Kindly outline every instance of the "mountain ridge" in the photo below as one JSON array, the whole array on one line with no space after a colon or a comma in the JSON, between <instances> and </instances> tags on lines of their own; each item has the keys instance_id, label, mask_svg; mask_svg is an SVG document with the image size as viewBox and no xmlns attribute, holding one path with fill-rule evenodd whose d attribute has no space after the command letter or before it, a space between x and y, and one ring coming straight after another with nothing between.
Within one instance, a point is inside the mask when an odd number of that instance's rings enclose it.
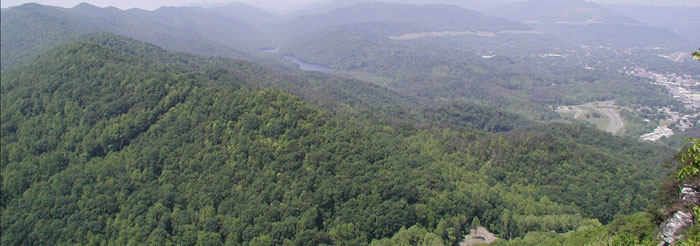
<instances>
[{"instance_id":1,"label":"mountain ridge","mask_svg":"<svg viewBox=\"0 0 700 246\"><path fill-rule=\"evenodd\" d=\"M259 242L278 244L289 242L314 245L347 242L376 245L386 240L400 240L402 227L420 228L420 237L430 238L438 244L453 243L463 232L468 220L477 216L494 231L513 236L523 236L525 221L560 233L581 226L611 221L614 211L643 208L651 199L642 192L658 174L653 160L664 157L665 151L649 144L622 146L614 143L623 140L589 128L577 133L576 127L561 125L562 131L585 136L591 141L580 143L545 132L527 131L492 133L471 130L427 129L394 126L369 120L333 116L279 90L261 88L239 75L209 68L203 71L146 59L142 42L105 39L79 42L53 49L35 62L2 74L2 172L2 244L49 244L98 242L120 244L141 242L185 244L198 242L240 244ZM598 139L616 139L607 146L597 147ZM121 44L128 47L117 49L105 46ZM612 184L619 189L612 191L604 190ZM501 224L502 220L513 220L514 224ZM554 217L567 219L550 223ZM596 184L582 181L595 178ZM586 197L591 191L599 196Z\"/></svg>"},{"instance_id":2,"label":"mountain ridge","mask_svg":"<svg viewBox=\"0 0 700 246\"><path fill-rule=\"evenodd\" d=\"M415 23L424 27L425 31L448 30L483 30L488 31L504 29L529 29L525 26L518 23L492 17L485 16L478 12L461 8L455 5L434 4L421 6L395 3L369 2L361 2L359 3L350 5L335 9L319 14L302 16L292 20L290 25L298 27L296 29L304 27L307 32L317 30L326 27L353 24L370 23L393 22Z\"/></svg>"}]
</instances>

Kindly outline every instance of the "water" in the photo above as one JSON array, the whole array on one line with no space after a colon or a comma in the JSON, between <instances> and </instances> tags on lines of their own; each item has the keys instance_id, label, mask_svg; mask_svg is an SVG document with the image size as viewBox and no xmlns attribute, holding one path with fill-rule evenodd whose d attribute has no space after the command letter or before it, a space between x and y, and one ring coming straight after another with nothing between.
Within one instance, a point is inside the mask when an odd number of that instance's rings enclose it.
<instances>
[{"instance_id":1,"label":"water","mask_svg":"<svg viewBox=\"0 0 700 246\"><path fill-rule=\"evenodd\" d=\"M298 65L298 67L302 70L307 71L326 72L333 71L330 67L323 65L310 63L302 61L295 57L286 55L285 54L284 58L293 62ZM272 49L268 48L267 49L263 49L260 51L267 53L279 53L281 47L277 46L276 47Z\"/></svg>"},{"instance_id":2,"label":"water","mask_svg":"<svg viewBox=\"0 0 700 246\"><path fill-rule=\"evenodd\" d=\"M280 47L279 46L275 46L277 47L273 49L262 49L263 52L268 53L278 53L280 51Z\"/></svg>"},{"instance_id":3,"label":"water","mask_svg":"<svg viewBox=\"0 0 700 246\"><path fill-rule=\"evenodd\" d=\"M306 71L327 72L331 71L333 70L329 67L324 65L309 63L302 61L295 57L285 55L284 58L293 62L298 65L300 69Z\"/></svg>"}]
</instances>

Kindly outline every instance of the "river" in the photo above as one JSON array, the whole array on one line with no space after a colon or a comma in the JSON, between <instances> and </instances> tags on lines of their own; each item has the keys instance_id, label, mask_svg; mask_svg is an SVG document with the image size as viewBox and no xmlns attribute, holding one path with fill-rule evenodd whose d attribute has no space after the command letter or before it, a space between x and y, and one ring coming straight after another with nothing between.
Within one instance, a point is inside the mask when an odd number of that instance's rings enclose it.
<instances>
[{"instance_id":1,"label":"river","mask_svg":"<svg viewBox=\"0 0 700 246\"><path fill-rule=\"evenodd\" d=\"M284 58L293 62L298 65L298 66L301 70L308 71L325 72L329 72L333 70L329 67L324 65L309 63L302 61L295 57L286 55L285 54Z\"/></svg>"},{"instance_id":2,"label":"river","mask_svg":"<svg viewBox=\"0 0 700 246\"><path fill-rule=\"evenodd\" d=\"M309 63L301 60L295 57L287 55L284 55L283 58L289 60L298 65L299 69L306 71L327 72L329 72L333 70L328 66L317 64ZM276 46L275 48L269 48L261 49L262 52L269 53L277 53L280 51L280 47Z\"/></svg>"},{"instance_id":3,"label":"river","mask_svg":"<svg viewBox=\"0 0 700 246\"><path fill-rule=\"evenodd\" d=\"M271 48L262 49L263 52L268 53L278 53L280 49L279 45L278 47L277 45L276 48L270 49Z\"/></svg>"}]
</instances>

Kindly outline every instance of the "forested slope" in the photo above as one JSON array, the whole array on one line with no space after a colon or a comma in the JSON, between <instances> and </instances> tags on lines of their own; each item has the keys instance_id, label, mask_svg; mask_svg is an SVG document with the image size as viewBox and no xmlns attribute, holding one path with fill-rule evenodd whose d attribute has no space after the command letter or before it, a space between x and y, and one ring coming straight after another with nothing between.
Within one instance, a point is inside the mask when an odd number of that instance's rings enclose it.
<instances>
[{"instance_id":1,"label":"forested slope","mask_svg":"<svg viewBox=\"0 0 700 246\"><path fill-rule=\"evenodd\" d=\"M503 133L489 133L470 129L498 131L488 123L436 128L396 124L386 121L327 112L277 89L266 89L267 84L244 67L215 64L199 69L164 60L143 58L150 46L107 37L58 47L30 64L2 73L1 95L2 245L100 244L105 245L225 245L365 245L407 241L439 246L458 241L473 218L478 217L487 228L505 238L522 236L531 231L567 232L586 225L597 226L610 221L615 214L644 210L653 197L649 192L661 175L655 166L669 154L663 149L646 144L618 145L612 135L582 127L559 126L568 136L536 129L514 131L506 124ZM487 109L445 105L445 111L458 113L426 119L469 118L470 111L486 113ZM504 119L518 119L503 113Z\"/></svg>"},{"instance_id":2,"label":"forested slope","mask_svg":"<svg viewBox=\"0 0 700 246\"><path fill-rule=\"evenodd\" d=\"M72 8L65 8L30 3L6 9L2 16L2 69L8 68L28 62L57 45L69 43L84 34L91 32L109 32L156 44L172 50L185 51L201 54L234 57L248 57L245 50L260 44L260 30L250 24L235 18L232 13L239 9L234 6L218 9L222 12L196 7L165 7L152 11L138 9L122 10L113 7L101 8L85 3L79 4Z\"/></svg>"},{"instance_id":3,"label":"forested slope","mask_svg":"<svg viewBox=\"0 0 700 246\"><path fill-rule=\"evenodd\" d=\"M89 27L77 23L71 20L69 15L55 8L49 8L36 4L27 4L11 10L3 10L1 18L1 23L2 34L0 37L2 48L0 63L2 69L29 62L36 58L37 55L48 50L55 45L64 44L77 35L89 31Z\"/></svg>"},{"instance_id":4,"label":"forested slope","mask_svg":"<svg viewBox=\"0 0 700 246\"><path fill-rule=\"evenodd\" d=\"M278 88L288 93L301 97L307 102L339 115L370 115L385 116L389 115L404 118L411 107L417 107L417 102L412 98L406 97L385 88L367 82L324 74L300 71L287 71L268 67L247 61L221 57L209 57L169 51L157 46L108 33L91 33L78 37L78 40L97 43L134 56L145 61L159 63L209 74L212 84L225 85L229 83L228 77L233 76L240 82L247 84L252 87Z\"/></svg>"}]
</instances>

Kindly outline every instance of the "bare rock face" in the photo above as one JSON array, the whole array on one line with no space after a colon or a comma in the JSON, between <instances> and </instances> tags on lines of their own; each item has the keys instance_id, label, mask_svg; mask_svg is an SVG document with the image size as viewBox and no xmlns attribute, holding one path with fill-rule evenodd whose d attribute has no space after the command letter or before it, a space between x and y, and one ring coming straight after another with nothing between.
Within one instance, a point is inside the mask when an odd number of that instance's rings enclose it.
<instances>
[{"instance_id":1,"label":"bare rock face","mask_svg":"<svg viewBox=\"0 0 700 246\"><path fill-rule=\"evenodd\" d=\"M675 241L679 239L675 234L680 230L693 224L692 214L689 211L688 213L681 211L677 211L672 217L667 219L661 226L661 234L660 236L663 241L661 245L669 245L675 243Z\"/></svg>"},{"instance_id":2,"label":"bare rock face","mask_svg":"<svg viewBox=\"0 0 700 246\"><path fill-rule=\"evenodd\" d=\"M681 199L697 206L700 206L700 192L698 191L698 187L694 187L689 185L687 185L681 188Z\"/></svg>"},{"instance_id":3,"label":"bare rock face","mask_svg":"<svg viewBox=\"0 0 700 246\"><path fill-rule=\"evenodd\" d=\"M675 235L676 233L684 228L691 226L694 222L694 216L692 211L685 211L679 210L674 213L672 217L668 218L660 227L660 239L663 241L658 245L662 246L671 245L681 238ZM700 206L700 196L699 187L696 185L684 185L681 189L681 200L685 203L696 206Z\"/></svg>"}]
</instances>

